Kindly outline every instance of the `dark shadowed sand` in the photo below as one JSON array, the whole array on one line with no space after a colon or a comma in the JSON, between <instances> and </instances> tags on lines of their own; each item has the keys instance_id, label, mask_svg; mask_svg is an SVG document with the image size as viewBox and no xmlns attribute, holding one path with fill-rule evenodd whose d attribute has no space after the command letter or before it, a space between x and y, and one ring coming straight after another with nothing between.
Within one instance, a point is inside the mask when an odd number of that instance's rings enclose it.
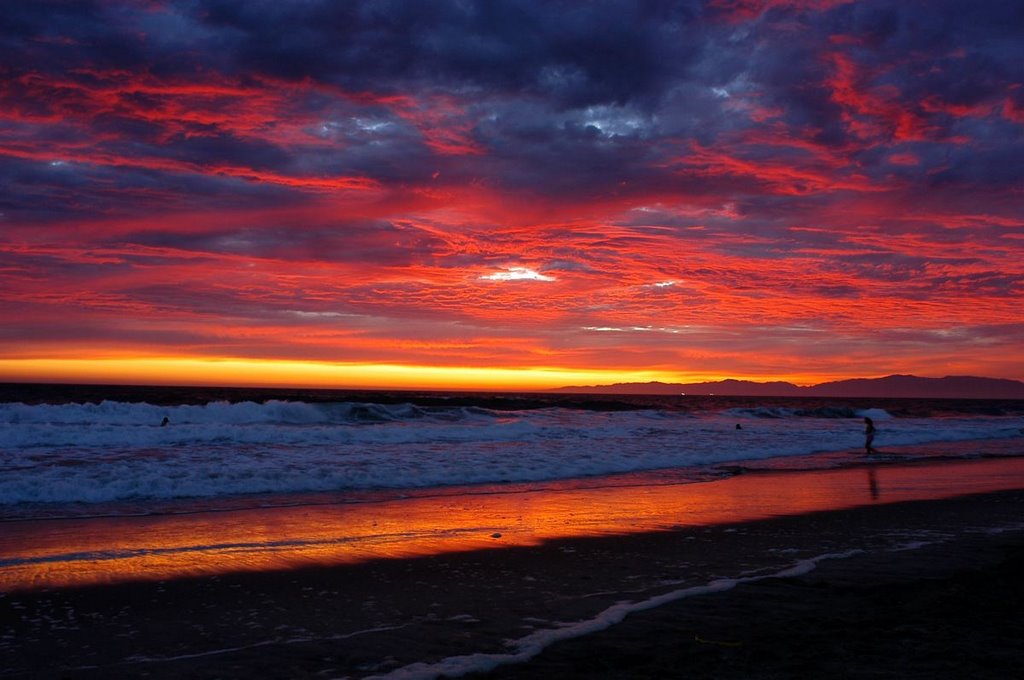
<instances>
[{"instance_id":1,"label":"dark shadowed sand","mask_svg":"<svg viewBox=\"0 0 1024 680\"><path fill-rule=\"evenodd\" d=\"M820 563L812 573L795 578L773 578L741 585L726 593L690 598L626 618L621 624L595 634L554 645L526 663L501 667L485 676L493 678L892 678L979 678L1004 679L1020 677L1024 659L1024 534L1019 531L1004 535L979 534L913 550L872 554ZM1024 511L1020 497L975 501L1009 503ZM960 510L973 514L970 504L958 504Z\"/></svg>"},{"instance_id":2,"label":"dark shadowed sand","mask_svg":"<svg viewBox=\"0 0 1024 680\"><path fill-rule=\"evenodd\" d=\"M432 677L487 669L492 677L941 678L1015 678L1024 660L1024 622L1021 579L1024 574L1024 490L1010 490L944 499L880 504L757 520L680 526L672 531L550 540L543 544L283 571L260 571L97 586L8 592L0 597L0 677L35 678L243 678Z\"/></svg>"}]
</instances>

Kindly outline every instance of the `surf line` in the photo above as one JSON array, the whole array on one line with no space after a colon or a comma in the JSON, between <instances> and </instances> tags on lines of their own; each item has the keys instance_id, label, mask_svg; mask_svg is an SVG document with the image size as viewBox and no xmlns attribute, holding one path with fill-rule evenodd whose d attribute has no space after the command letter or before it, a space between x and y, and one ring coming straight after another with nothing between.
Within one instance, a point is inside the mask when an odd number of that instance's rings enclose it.
<instances>
[{"instance_id":1,"label":"surf line","mask_svg":"<svg viewBox=\"0 0 1024 680\"><path fill-rule=\"evenodd\" d=\"M478 653L444 658L434 664L418 662L394 670L384 675L371 676L364 680L431 680L442 677L459 677L470 673L489 672L500 666L527 662L556 642L577 638L601 631L621 622L630 614L651 609L686 598L728 591L739 585L774 578L788 578L804 575L814 570L819 562L832 559L845 559L866 552L860 548L839 553L828 553L803 560L774 573L757 576L718 579L703 585L676 590L633 603L617 603L600 612L593 618L556 628L537 631L509 643L515 651L507 653Z\"/></svg>"}]
</instances>

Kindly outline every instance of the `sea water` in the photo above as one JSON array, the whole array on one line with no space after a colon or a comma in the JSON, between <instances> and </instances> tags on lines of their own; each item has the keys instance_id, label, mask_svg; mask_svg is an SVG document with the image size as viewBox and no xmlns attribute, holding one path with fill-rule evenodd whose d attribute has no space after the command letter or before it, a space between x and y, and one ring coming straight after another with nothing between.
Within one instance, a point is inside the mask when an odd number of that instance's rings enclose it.
<instances>
[{"instance_id":1,"label":"sea water","mask_svg":"<svg viewBox=\"0 0 1024 680\"><path fill-rule=\"evenodd\" d=\"M879 431L874 445L879 448L1022 437L1024 402L865 399L525 395L200 389L41 387L9 385L0 389L0 519L167 511L168 506L216 508L218 503L266 505L272 498L296 494L388 492L394 494L464 485L522 483L586 478L653 470L690 471L695 479L739 462L821 457L824 452L849 452L827 458L833 466L855 458L864 447L863 417L872 417Z\"/></svg>"}]
</instances>

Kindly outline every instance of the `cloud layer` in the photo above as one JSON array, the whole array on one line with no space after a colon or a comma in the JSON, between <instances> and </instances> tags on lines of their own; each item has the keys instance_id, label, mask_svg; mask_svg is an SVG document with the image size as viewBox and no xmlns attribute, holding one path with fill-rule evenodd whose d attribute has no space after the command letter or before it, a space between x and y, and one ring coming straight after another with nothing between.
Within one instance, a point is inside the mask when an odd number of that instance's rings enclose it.
<instances>
[{"instance_id":1,"label":"cloud layer","mask_svg":"<svg viewBox=\"0 0 1024 680\"><path fill-rule=\"evenodd\" d=\"M704 2L332 2L100 0L16 3L0 17L0 212L0 314L0 359L157 355L473 366L638 369L715 376L817 378L907 372L923 374L969 373L1024 377L1024 5L965 1L719 0Z\"/></svg>"}]
</instances>

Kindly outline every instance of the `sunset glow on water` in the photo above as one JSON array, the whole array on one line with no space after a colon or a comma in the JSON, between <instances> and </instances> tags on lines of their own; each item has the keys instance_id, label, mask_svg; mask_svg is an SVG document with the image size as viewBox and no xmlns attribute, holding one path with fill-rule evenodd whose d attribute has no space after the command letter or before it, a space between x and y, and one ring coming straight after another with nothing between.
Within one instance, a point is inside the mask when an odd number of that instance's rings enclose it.
<instances>
[{"instance_id":1,"label":"sunset glow on water","mask_svg":"<svg viewBox=\"0 0 1024 680\"><path fill-rule=\"evenodd\" d=\"M32 588L87 585L355 563L375 559L406 558L452 552L532 545L550 540L699 527L714 524L726 524L863 505L925 499L1018 488L1024 483L1024 458L941 465L880 466L798 473L788 472L760 473L707 483L664 483L655 475L640 475L589 488L558 487L504 491L466 488L457 493L382 502L341 503L162 516L7 522L0 543L0 593Z\"/></svg>"}]
</instances>

